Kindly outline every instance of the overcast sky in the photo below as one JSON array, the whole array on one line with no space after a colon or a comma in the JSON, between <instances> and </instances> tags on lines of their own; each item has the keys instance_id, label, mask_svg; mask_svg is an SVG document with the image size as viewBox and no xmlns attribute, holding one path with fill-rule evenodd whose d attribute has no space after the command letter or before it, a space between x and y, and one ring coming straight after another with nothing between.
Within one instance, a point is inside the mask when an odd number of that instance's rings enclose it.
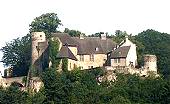
<instances>
[{"instance_id":1,"label":"overcast sky","mask_svg":"<svg viewBox=\"0 0 170 104\"><path fill-rule=\"evenodd\" d=\"M147 29L154 29L158 31L163 32L170 33L170 0L1 0L0 3L0 47L4 46L5 42L9 42L13 39L26 35L29 31L29 25L34 18L44 13L48 13L52 12L57 13L59 18L63 25L60 29L62 31L64 28L75 29L87 34L88 35L94 33L103 31L104 32L114 33L117 29L127 31L127 33L135 35L140 32ZM2 65L0 65L0 69L3 69Z\"/></svg>"}]
</instances>

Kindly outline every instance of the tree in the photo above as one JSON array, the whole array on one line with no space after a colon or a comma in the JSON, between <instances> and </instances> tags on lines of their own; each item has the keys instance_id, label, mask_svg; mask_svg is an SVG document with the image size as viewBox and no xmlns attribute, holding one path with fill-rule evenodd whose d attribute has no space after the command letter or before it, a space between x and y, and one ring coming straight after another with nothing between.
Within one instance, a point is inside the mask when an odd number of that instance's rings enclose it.
<instances>
[{"instance_id":1,"label":"tree","mask_svg":"<svg viewBox=\"0 0 170 104\"><path fill-rule=\"evenodd\" d=\"M57 32L57 30L58 26L62 25L61 22L61 21L58 17L56 13L45 13L47 14L43 14L40 16L35 18L30 25L30 32L40 32L42 31L46 34L47 38L51 37L51 33L53 32L53 33Z\"/></svg>"},{"instance_id":2,"label":"tree","mask_svg":"<svg viewBox=\"0 0 170 104\"><path fill-rule=\"evenodd\" d=\"M170 34L165 33L161 33L157 31L148 29L149 30L144 31L140 33L136 36L135 37L137 41L141 43L142 48L138 47L141 49L139 50L141 55L144 54L152 54L156 55L158 60L157 59L158 67L158 71L164 75L166 75L166 76L170 74L170 45L169 47L170 41Z\"/></svg>"},{"instance_id":3,"label":"tree","mask_svg":"<svg viewBox=\"0 0 170 104\"><path fill-rule=\"evenodd\" d=\"M116 30L115 33L115 35L113 37L113 41L116 41L114 42L119 43L124 40L126 35L129 35L125 32L127 31Z\"/></svg>"},{"instance_id":4,"label":"tree","mask_svg":"<svg viewBox=\"0 0 170 104\"><path fill-rule=\"evenodd\" d=\"M101 34L104 34L104 32L98 32L96 33L95 33L91 35L88 36L90 37L101 37Z\"/></svg>"},{"instance_id":5,"label":"tree","mask_svg":"<svg viewBox=\"0 0 170 104\"><path fill-rule=\"evenodd\" d=\"M3 62L5 66L8 66L13 68L13 76L16 76L27 75L28 70L29 70L31 58L31 36L30 34L20 38L14 39L14 40L8 43L3 47L2 47L1 51L3 52L2 62ZM46 33L47 37L49 37L51 36L51 32L55 32L57 31L56 28L58 28L59 25L61 25L61 21L58 19L57 14L53 13L45 13L47 14L43 14L40 16L35 18L30 25L30 32L37 32L42 31Z\"/></svg>"},{"instance_id":6,"label":"tree","mask_svg":"<svg viewBox=\"0 0 170 104\"><path fill-rule=\"evenodd\" d=\"M0 104L30 104L28 99L27 99L29 95L28 94L27 92L22 91L18 89L19 88L15 86L11 86L5 89L0 89Z\"/></svg>"},{"instance_id":7,"label":"tree","mask_svg":"<svg viewBox=\"0 0 170 104\"><path fill-rule=\"evenodd\" d=\"M81 31L75 30L71 30L67 28L65 28L64 33L68 33L70 36L75 37L79 37L82 33L83 35L84 37L85 35L86 34L79 32Z\"/></svg>"},{"instance_id":8,"label":"tree","mask_svg":"<svg viewBox=\"0 0 170 104\"><path fill-rule=\"evenodd\" d=\"M5 46L1 48L1 50L3 53L2 61L6 67L7 66L14 68L13 69L13 76L24 75L26 75L30 65L31 57L31 41L30 34L27 35L21 38L14 39L13 41L6 43L6 45Z\"/></svg>"},{"instance_id":9,"label":"tree","mask_svg":"<svg viewBox=\"0 0 170 104\"><path fill-rule=\"evenodd\" d=\"M49 43L48 41L49 45L49 56L51 63L52 61L52 66L50 67L55 68L57 68L60 63L60 59L57 58L57 56L59 49L59 45L60 45L58 40L56 39L51 40L53 39L49 39Z\"/></svg>"}]
</instances>

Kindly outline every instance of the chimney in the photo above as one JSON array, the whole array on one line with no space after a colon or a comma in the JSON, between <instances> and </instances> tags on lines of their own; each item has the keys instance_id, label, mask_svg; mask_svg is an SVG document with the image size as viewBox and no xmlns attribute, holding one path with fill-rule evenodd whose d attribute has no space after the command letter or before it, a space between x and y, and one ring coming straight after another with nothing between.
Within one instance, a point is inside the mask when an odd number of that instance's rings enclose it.
<instances>
[{"instance_id":1,"label":"chimney","mask_svg":"<svg viewBox=\"0 0 170 104\"><path fill-rule=\"evenodd\" d=\"M128 41L128 35L125 36L126 42Z\"/></svg>"},{"instance_id":2,"label":"chimney","mask_svg":"<svg viewBox=\"0 0 170 104\"><path fill-rule=\"evenodd\" d=\"M106 40L106 34L104 33L102 34L101 35L101 40Z\"/></svg>"},{"instance_id":3,"label":"chimney","mask_svg":"<svg viewBox=\"0 0 170 104\"><path fill-rule=\"evenodd\" d=\"M82 39L84 39L84 35L81 33L79 38Z\"/></svg>"}]
</instances>

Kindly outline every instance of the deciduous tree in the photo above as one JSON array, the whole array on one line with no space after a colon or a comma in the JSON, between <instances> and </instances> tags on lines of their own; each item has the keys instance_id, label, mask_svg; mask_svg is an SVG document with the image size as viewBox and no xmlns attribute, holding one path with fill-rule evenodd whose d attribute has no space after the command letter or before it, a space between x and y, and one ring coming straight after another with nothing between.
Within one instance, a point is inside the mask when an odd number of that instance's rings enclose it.
<instances>
[{"instance_id":1,"label":"deciduous tree","mask_svg":"<svg viewBox=\"0 0 170 104\"><path fill-rule=\"evenodd\" d=\"M43 31L49 39L50 36L51 38L51 33L53 33L57 32L57 29L61 24L62 26L61 21L58 17L56 13L45 13L47 14L43 14L40 16L35 18L30 25L30 32L39 32Z\"/></svg>"},{"instance_id":2,"label":"deciduous tree","mask_svg":"<svg viewBox=\"0 0 170 104\"><path fill-rule=\"evenodd\" d=\"M31 57L31 39L29 34L25 36L24 37L15 39L7 43L6 44L5 46L1 48L1 50L3 53L2 61L6 67L7 66L12 67L14 71L13 75L15 76L16 75L26 75L30 65Z\"/></svg>"}]
</instances>

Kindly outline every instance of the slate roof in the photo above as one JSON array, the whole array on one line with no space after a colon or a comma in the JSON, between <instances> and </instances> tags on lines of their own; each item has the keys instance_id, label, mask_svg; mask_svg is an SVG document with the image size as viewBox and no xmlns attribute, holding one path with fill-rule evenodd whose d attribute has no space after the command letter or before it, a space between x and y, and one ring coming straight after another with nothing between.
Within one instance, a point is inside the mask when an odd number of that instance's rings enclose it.
<instances>
[{"instance_id":1,"label":"slate roof","mask_svg":"<svg viewBox=\"0 0 170 104\"><path fill-rule=\"evenodd\" d=\"M75 46L76 44L75 40L70 37L72 36L70 36L66 33L52 33L53 38L54 37L58 37L64 46L66 44L69 46Z\"/></svg>"},{"instance_id":2,"label":"slate roof","mask_svg":"<svg viewBox=\"0 0 170 104\"><path fill-rule=\"evenodd\" d=\"M58 54L57 55L58 58L67 58L72 59L77 61L77 59L68 47L69 46L62 46Z\"/></svg>"},{"instance_id":3,"label":"slate roof","mask_svg":"<svg viewBox=\"0 0 170 104\"><path fill-rule=\"evenodd\" d=\"M112 52L110 57L111 59L116 58L126 58L130 48L130 46L122 46L124 47L120 47L115 50Z\"/></svg>"},{"instance_id":4,"label":"slate roof","mask_svg":"<svg viewBox=\"0 0 170 104\"><path fill-rule=\"evenodd\" d=\"M66 57L74 60L78 60L77 59L68 47L70 46L77 47L77 54L80 55L98 54L106 54L111 51L116 47L116 43L114 42L110 39L102 40L101 38L97 37L84 37L84 39L80 39L79 37L72 37L66 33L53 33L52 36L55 37L59 38L63 45L57 56L57 57L62 58Z\"/></svg>"},{"instance_id":5,"label":"slate roof","mask_svg":"<svg viewBox=\"0 0 170 104\"><path fill-rule=\"evenodd\" d=\"M76 54L105 54L112 50L113 50L116 45L116 43L114 43L111 39L101 40L101 38L97 37L84 37L84 39L80 39L79 37L72 37L76 43L77 49L78 47L78 53Z\"/></svg>"}]
</instances>

